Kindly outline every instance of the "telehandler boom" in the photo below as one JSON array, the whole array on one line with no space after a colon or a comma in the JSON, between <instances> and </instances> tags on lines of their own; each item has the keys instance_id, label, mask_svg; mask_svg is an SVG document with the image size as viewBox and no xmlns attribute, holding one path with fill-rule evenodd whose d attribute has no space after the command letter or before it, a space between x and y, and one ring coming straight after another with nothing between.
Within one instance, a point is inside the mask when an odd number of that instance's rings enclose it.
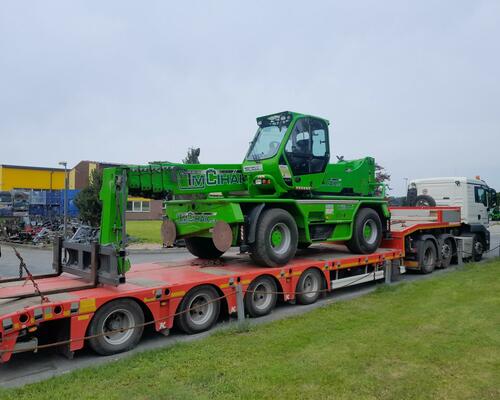
<instances>
[{"instance_id":1,"label":"telehandler boom","mask_svg":"<svg viewBox=\"0 0 500 400\"><path fill-rule=\"evenodd\" d=\"M189 251L197 257L209 259L218 258L232 246L239 246L242 252L248 252L254 261L263 266L284 265L294 256L297 248L305 248L314 242L329 241L343 241L353 253L370 254L379 247L390 215L384 193L375 179L375 162L371 157L350 161L340 160L334 164L329 164L330 155L328 121L317 117L287 111L257 118L258 129L242 164L194 164L152 163L148 165L107 168L103 174L103 184L100 196L103 204L100 239L100 246L113 246L118 252L118 270L123 274L128 268L125 252L125 214L127 195L166 200L166 213L162 227L164 242L170 245L175 239L184 238Z\"/></svg>"}]
</instances>

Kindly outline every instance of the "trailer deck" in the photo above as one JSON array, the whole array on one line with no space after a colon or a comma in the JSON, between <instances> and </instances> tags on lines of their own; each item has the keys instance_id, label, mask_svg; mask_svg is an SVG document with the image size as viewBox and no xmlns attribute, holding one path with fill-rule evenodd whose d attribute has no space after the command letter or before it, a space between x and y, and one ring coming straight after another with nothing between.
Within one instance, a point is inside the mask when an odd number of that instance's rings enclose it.
<instances>
[{"instance_id":1,"label":"trailer deck","mask_svg":"<svg viewBox=\"0 0 500 400\"><path fill-rule=\"evenodd\" d=\"M14 352L35 350L39 344L36 332L40 328L54 327L50 342L62 342L58 349L70 356L76 351L83 348L89 325L95 313L102 306L113 300L122 299L133 299L143 310L146 321L150 321L158 332L167 333L174 325L175 315L184 296L195 287L206 285L213 287L221 298L221 307L228 315L238 312L237 289L245 291L254 279L266 275L274 279L282 301L293 301L296 296L297 285L303 272L312 268L317 269L324 279L324 289L328 291L355 283L371 281L383 278L385 264L401 265L405 255L405 236L416 230L427 230L445 226L452 227L460 223L460 214L458 208L458 223L456 217L457 208L418 210L420 220L411 221L409 216L401 222L394 221L392 236L381 243L384 247L370 255L356 255L348 252L344 246L336 244L323 244L298 252L296 258L283 267L263 267L253 264L247 255L223 257L220 262L209 262L195 258L186 262L166 263L148 263L133 265L126 278L126 282L115 286L101 283L95 287L82 289L86 283L85 278L66 273L56 276L36 280L40 292L35 290L31 281L0 282L0 362L8 362ZM408 210L395 211L403 217L404 213L408 214Z\"/></svg>"}]
</instances>

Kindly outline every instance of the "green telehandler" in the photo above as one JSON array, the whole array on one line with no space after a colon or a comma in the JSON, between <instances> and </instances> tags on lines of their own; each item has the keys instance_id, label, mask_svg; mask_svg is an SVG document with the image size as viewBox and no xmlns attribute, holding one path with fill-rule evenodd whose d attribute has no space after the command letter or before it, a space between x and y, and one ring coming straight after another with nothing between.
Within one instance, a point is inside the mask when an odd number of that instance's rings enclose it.
<instances>
[{"instance_id":1,"label":"green telehandler","mask_svg":"<svg viewBox=\"0 0 500 400\"><path fill-rule=\"evenodd\" d=\"M166 200L166 213L162 226L163 241L167 244L182 238L193 255L206 259L218 258L232 246L239 246L241 252L247 252L256 263L265 266L285 265L295 255L297 248L303 249L315 242L332 241L345 243L352 253L367 254L374 252L380 244L382 237L388 230L389 212L383 186L375 181L375 163L372 157L349 161L342 160L330 165L329 124L327 120L309 115L286 111L257 118L258 129L242 164L182 164L155 162L148 165L115 167L105 169L100 197L103 205L99 246L113 247L118 254L117 270L123 274L128 268L125 249L126 244L125 217L127 195Z\"/></svg>"}]
</instances>

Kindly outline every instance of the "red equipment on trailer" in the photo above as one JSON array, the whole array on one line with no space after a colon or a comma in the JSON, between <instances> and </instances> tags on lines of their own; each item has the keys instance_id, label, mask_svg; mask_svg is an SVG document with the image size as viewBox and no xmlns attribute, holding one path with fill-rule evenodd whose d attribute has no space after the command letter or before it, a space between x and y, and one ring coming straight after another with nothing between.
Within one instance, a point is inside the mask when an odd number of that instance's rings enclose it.
<instances>
[{"instance_id":1,"label":"red equipment on trailer","mask_svg":"<svg viewBox=\"0 0 500 400\"><path fill-rule=\"evenodd\" d=\"M126 282L115 286L98 281L97 265L93 261L91 270L83 272L61 267L59 243L55 250L54 274L41 277L0 280L0 361L7 362L15 352L33 351L45 347L56 347L68 356L82 348L86 341L96 353L106 355L129 350L137 344L146 325L154 325L156 331L166 334L174 325L187 333L197 333L211 328L222 314L229 315L244 310L246 315L257 317L270 313L278 300L309 304L315 302L321 294L345 286L384 278L384 268L390 265L393 274L399 274L401 265L428 273L436 267L446 267L458 249L452 231L460 225L460 209L456 207L425 207L419 208L393 208L391 226L392 237L383 241L381 250L369 255L352 255L342 245L326 244L304 250L284 267L263 267L252 264L246 256L224 257L220 263L208 263L198 259L174 263L150 263L134 265L127 275ZM79 255L96 260L98 251L96 244L91 254Z\"/></svg>"}]
</instances>

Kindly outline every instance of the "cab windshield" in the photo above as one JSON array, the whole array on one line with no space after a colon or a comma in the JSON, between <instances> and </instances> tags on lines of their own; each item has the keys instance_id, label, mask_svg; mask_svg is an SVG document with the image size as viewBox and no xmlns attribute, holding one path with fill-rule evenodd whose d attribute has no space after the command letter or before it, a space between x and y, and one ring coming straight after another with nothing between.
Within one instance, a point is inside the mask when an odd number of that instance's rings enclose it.
<instances>
[{"instance_id":1,"label":"cab windshield","mask_svg":"<svg viewBox=\"0 0 500 400\"><path fill-rule=\"evenodd\" d=\"M291 119L289 115L283 114L277 114L279 115L270 116L259 121L259 128L250 146L246 159L247 160L257 161L270 158L276 155L290 123Z\"/></svg>"}]
</instances>

